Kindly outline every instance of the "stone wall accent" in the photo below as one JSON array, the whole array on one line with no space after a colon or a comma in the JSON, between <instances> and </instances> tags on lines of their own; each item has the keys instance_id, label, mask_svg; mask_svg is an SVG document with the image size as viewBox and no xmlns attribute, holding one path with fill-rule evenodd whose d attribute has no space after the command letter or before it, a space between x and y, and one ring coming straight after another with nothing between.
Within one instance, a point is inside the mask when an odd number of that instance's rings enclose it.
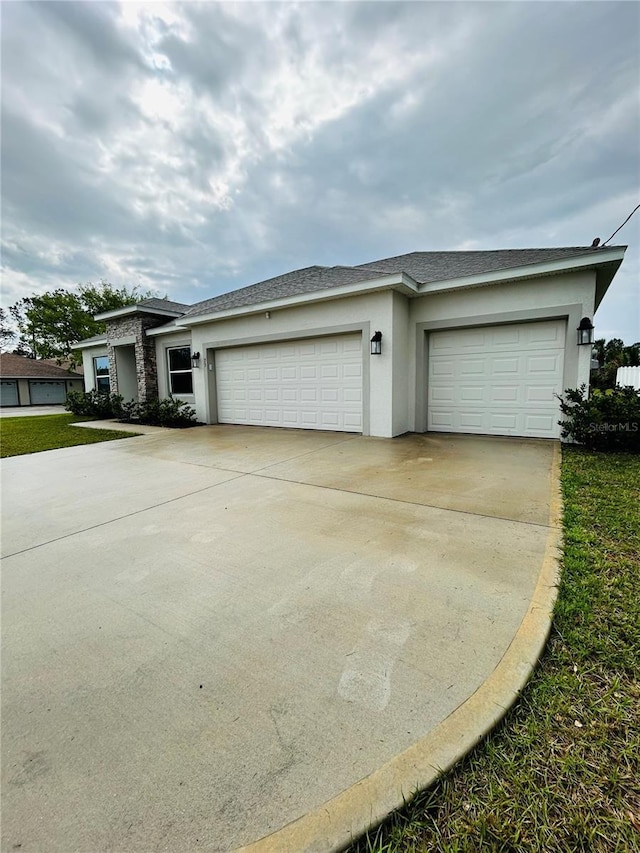
<instances>
[{"instance_id":1,"label":"stone wall accent","mask_svg":"<svg viewBox=\"0 0 640 853\"><path fill-rule=\"evenodd\" d=\"M146 336L146 331L167 322L167 318L140 313L131 315L107 321L107 344L109 359L109 367L110 385L112 393L119 393L115 354L115 349L111 342L122 338L135 337L134 347L135 351L136 371L139 401L144 402L158 397L158 388L155 339Z\"/></svg>"}]
</instances>

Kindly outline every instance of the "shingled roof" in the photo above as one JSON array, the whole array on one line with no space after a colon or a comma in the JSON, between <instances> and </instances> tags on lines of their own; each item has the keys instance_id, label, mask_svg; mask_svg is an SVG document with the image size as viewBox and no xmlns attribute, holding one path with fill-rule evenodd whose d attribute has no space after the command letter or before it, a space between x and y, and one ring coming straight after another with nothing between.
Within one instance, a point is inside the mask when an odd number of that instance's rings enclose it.
<instances>
[{"instance_id":1,"label":"shingled roof","mask_svg":"<svg viewBox=\"0 0 640 853\"><path fill-rule=\"evenodd\" d=\"M12 353L0 353L0 374L3 379L16 379L20 378L65 380L81 378L81 374L74 371L67 370L44 360L33 359L28 357Z\"/></svg>"},{"instance_id":2,"label":"shingled roof","mask_svg":"<svg viewBox=\"0 0 640 853\"><path fill-rule=\"evenodd\" d=\"M589 247L560 247L554 248L514 249L479 251L456 251L416 252L360 265L356 268L389 273L404 271L421 284L436 281L441 281L541 263L589 255L596 255L602 250Z\"/></svg>"},{"instance_id":3,"label":"shingled roof","mask_svg":"<svg viewBox=\"0 0 640 853\"><path fill-rule=\"evenodd\" d=\"M602 250L589 247L561 247L553 248L513 249L481 251L454 251L416 252L366 263L356 266L313 266L297 270L196 303L185 312L187 318L266 302L277 299L314 292L369 280L391 274L405 273L420 284L437 281L445 281L478 274L483 274L547 262L594 255L594 261Z\"/></svg>"},{"instance_id":4,"label":"shingled roof","mask_svg":"<svg viewBox=\"0 0 640 853\"><path fill-rule=\"evenodd\" d=\"M179 312L184 313L192 306L162 298L148 298L136 304L140 307L144 307L152 309Z\"/></svg>"}]
</instances>

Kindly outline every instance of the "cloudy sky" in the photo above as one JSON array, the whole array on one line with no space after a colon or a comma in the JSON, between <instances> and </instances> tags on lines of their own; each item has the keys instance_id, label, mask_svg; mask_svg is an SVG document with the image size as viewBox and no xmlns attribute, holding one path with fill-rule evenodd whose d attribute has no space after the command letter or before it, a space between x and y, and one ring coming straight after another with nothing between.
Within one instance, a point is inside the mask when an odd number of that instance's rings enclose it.
<instances>
[{"instance_id":1,"label":"cloudy sky","mask_svg":"<svg viewBox=\"0 0 640 853\"><path fill-rule=\"evenodd\" d=\"M414 250L469 249L590 244L596 235L605 241L640 200L640 4L633 2L203 3L6 2L2 4L2 178L3 306L35 291L106 279L117 285L139 284L181 301L192 302L293 269L313 264L355 264ZM625 261L596 318L597 335L640 341L640 210L613 242L630 244Z\"/></svg>"}]
</instances>

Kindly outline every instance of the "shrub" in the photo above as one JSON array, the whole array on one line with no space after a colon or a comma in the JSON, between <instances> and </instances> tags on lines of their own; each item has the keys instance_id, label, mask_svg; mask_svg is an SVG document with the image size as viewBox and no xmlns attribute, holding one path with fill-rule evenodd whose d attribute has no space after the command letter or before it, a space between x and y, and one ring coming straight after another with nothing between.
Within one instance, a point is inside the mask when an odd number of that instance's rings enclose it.
<instances>
[{"instance_id":1,"label":"shrub","mask_svg":"<svg viewBox=\"0 0 640 853\"><path fill-rule=\"evenodd\" d=\"M171 397L159 400L155 399L140 403L136 401L125 402L121 395L99 393L93 390L88 392L70 392L67 396L66 409L75 415L105 419L112 418L127 422L178 428L193 426L197 423L195 410L186 403Z\"/></svg>"},{"instance_id":2,"label":"shrub","mask_svg":"<svg viewBox=\"0 0 640 853\"><path fill-rule=\"evenodd\" d=\"M170 397L163 399L156 399L137 404L137 413L130 419L145 424L178 428L193 426L197 423L195 410L185 402Z\"/></svg>"},{"instance_id":3,"label":"shrub","mask_svg":"<svg viewBox=\"0 0 640 853\"><path fill-rule=\"evenodd\" d=\"M76 416L93 417L103 419L117 417L123 403L123 398L115 394L100 393L94 390L87 392L70 391L67 396L65 408Z\"/></svg>"},{"instance_id":4,"label":"shrub","mask_svg":"<svg viewBox=\"0 0 640 853\"><path fill-rule=\"evenodd\" d=\"M609 389L603 392L595 388L588 397L585 384L579 388L565 390L564 397L559 398L561 411L566 419L559 421L562 437L578 443L595 450L640 451L640 392L632 387Z\"/></svg>"}]
</instances>

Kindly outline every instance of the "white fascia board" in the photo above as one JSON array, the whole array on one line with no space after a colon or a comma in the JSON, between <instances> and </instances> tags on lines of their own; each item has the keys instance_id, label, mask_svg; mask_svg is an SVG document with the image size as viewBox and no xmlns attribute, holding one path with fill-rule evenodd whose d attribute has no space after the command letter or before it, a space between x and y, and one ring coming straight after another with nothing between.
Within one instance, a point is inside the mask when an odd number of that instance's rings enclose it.
<instances>
[{"instance_id":1,"label":"white fascia board","mask_svg":"<svg viewBox=\"0 0 640 853\"><path fill-rule=\"evenodd\" d=\"M181 318L181 324L189 327L209 322L296 306L315 303L378 291L394 289L409 296L415 296L419 294L418 283L405 273L396 273L370 280L292 296L209 313L192 317Z\"/></svg>"},{"instance_id":2,"label":"white fascia board","mask_svg":"<svg viewBox=\"0 0 640 853\"><path fill-rule=\"evenodd\" d=\"M419 286L418 295L450 290L546 276L582 269L594 268L602 264L623 260L625 249L617 248L608 250L604 249L594 250L593 254L561 259L516 267L452 279L429 282Z\"/></svg>"},{"instance_id":3,"label":"white fascia board","mask_svg":"<svg viewBox=\"0 0 640 853\"><path fill-rule=\"evenodd\" d=\"M134 314L139 313L163 316L174 318L180 317L182 312L171 311L166 309L149 308L142 306L132 305L99 314L94 316L94 320L101 321L117 318Z\"/></svg>"},{"instance_id":4,"label":"white fascia board","mask_svg":"<svg viewBox=\"0 0 640 853\"><path fill-rule=\"evenodd\" d=\"M153 337L179 332L191 332L190 328L182 325L175 325L173 326L161 326L146 330L146 335Z\"/></svg>"},{"instance_id":5,"label":"white fascia board","mask_svg":"<svg viewBox=\"0 0 640 853\"><path fill-rule=\"evenodd\" d=\"M81 350L88 349L94 347L102 347L107 345L107 337L97 340L93 340L89 342L85 342L81 341L70 346L70 349L75 350Z\"/></svg>"}]
</instances>

